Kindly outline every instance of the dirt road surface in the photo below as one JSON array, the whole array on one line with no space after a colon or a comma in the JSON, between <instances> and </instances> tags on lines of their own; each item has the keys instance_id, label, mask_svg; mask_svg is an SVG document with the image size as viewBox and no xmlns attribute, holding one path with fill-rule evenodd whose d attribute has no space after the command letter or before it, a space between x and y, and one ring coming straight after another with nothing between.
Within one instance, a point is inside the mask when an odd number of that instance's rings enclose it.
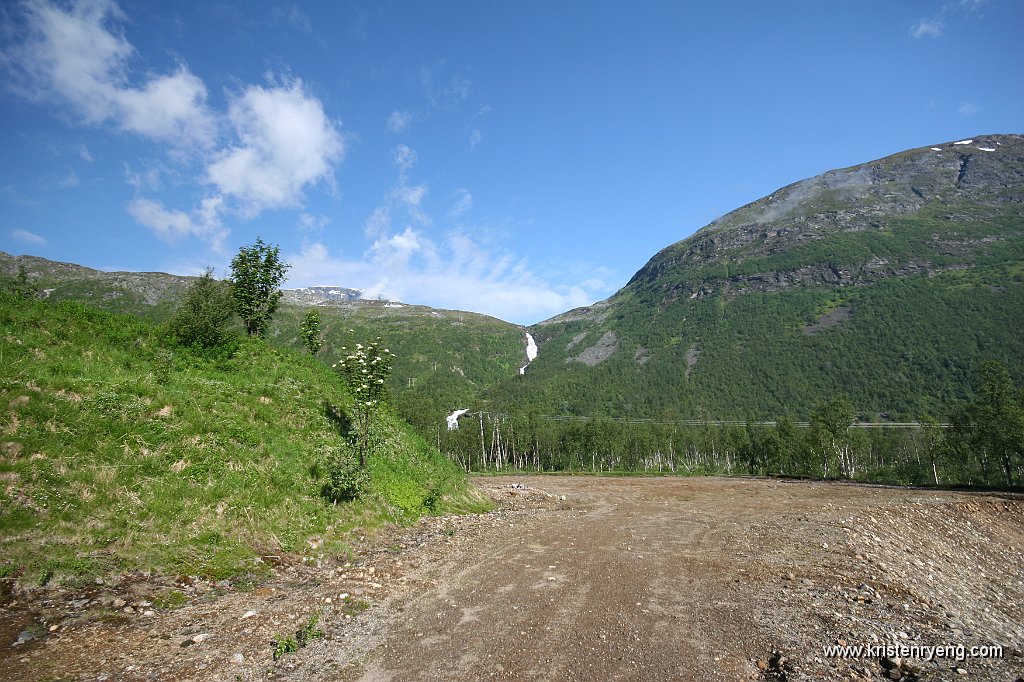
<instances>
[{"instance_id":1,"label":"dirt road surface","mask_svg":"<svg viewBox=\"0 0 1024 682\"><path fill-rule=\"evenodd\" d=\"M188 600L181 608L153 609L145 599L154 586L127 582L87 595L55 594L44 599L14 592L1 615L20 624L3 632L10 639L26 631L28 618L39 635L0 652L0 679L261 679L398 681L411 680L642 680L842 679L1019 680L1024 668L1024 498L1012 495L941 492L842 484L713 478L488 477L476 480L501 506L487 515L427 520L367 548L362 559L348 565L326 558L277 567L275 578L251 592L189 580L175 584ZM315 613L324 637L273 660L274 640L296 631ZM826 645L891 647L844 658L825 652ZM922 647L951 646L950 657L928 658ZM115 605L117 618L88 617L97 610L110 614Z\"/></svg>"}]
</instances>

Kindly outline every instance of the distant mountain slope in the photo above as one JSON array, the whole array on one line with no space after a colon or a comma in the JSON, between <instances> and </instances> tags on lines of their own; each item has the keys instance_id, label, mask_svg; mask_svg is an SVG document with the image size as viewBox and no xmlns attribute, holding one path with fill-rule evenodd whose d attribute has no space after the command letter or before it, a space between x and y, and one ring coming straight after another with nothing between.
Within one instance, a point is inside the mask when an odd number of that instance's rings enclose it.
<instances>
[{"instance_id":1,"label":"distant mountain slope","mask_svg":"<svg viewBox=\"0 0 1024 682\"><path fill-rule=\"evenodd\" d=\"M865 415L939 413L968 394L970 373L985 359L1001 359L1019 380L1024 370L1024 192L1024 136L988 135L911 150L851 168L829 172L791 185L726 215L654 256L623 289L604 302L560 315L531 328L541 350L526 376L504 383L487 394L496 403L582 415L716 417L806 415L817 400L845 391Z\"/></svg>"},{"instance_id":2,"label":"distant mountain slope","mask_svg":"<svg viewBox=\"0 0 1024 682\"><path fill-rule=\"evenodd\" d=\"M381 300L362 300L360 290L329 286L285 290L283 302L267 334L275 342L300 348L299 327L307 309L314 306L322 313L325 344L320 356L329 364L337 360L341 347L381 336L398 356L391 381L399 407L426 432L444 422L443 415L471 403L483 389L517 373L526 362L526 332L519 326L477 313L445 310ZM75 300L112 312L127 313L163 321L173 312L182 293L194 278L158 273L104 272L73 264L56 262L31 256L13 256L0 252L0 277L14 278L20 265L25 267L35 288L50 301Z\"/></svg>"}]
</instances>

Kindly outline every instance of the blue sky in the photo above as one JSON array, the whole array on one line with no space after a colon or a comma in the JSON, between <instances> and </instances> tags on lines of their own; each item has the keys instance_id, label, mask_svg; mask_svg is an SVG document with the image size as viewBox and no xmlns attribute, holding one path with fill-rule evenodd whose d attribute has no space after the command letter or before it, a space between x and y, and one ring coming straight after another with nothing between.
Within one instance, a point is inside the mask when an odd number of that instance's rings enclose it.
<instances>
[{"instance_id":1,"label":"blue sky","mask_svg":"<svg viewBox=\"0 0 1024 682\"><path fill-rule=\"evenodd\" d=\"M279 246L292 266L289 287L330 283L412 303L482 312L526 324L610 296L655 253L726 213L794 181L903 150L985 133L1024 133L1024 3L1014 0L820 2L340 2L26 1L0 4L0 249L108 269L197 273L209 265L225 276L233 252L260 237Z\"/></svg>"}]
</instances>

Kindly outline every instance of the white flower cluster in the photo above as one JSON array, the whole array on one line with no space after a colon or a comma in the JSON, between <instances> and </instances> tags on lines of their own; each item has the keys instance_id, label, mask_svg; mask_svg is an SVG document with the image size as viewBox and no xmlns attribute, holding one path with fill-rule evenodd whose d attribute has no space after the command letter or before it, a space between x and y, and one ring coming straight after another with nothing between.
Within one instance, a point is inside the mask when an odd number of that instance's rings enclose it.
<instances>
[{"instance_id":1,"label":"white flower cluster","mask_svg":"<svg viewBox=\"0 0 1024 682\"><path fill-rule=\"evenodd\" d=\"M369 409L377 405L382 399L385 392L386 380L391 370L395 356L388 348L382 348L382 340L378 338L366 346L358 342L350 354L348 347L342 347L343 357L340 363L336 363L331 367L338 368L340 364L340 370L352 390L359 405Z\"/></svg>"}]
</instances>

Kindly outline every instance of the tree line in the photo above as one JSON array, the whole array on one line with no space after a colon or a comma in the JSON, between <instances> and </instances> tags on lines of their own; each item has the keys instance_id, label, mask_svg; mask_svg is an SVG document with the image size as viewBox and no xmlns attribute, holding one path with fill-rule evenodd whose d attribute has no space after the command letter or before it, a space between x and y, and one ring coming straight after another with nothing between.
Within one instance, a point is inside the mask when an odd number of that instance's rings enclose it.
<instances>
[{"instance_id":1,"label":"tree line","mask_svg":"<svg viewBox=\"0 0 1024 682\"><path fill-rule=\"evenodd\" d=\"M840 396L819 402L805 427L788 417L773 424L658 421L621 421L601 416L585 419L552 418L529 409L519 412L471 412L461 417L457 430L448 430L442 422L423 423L421 411L418 427L438 448L468 471L492 471L637 472L688 475L711 474L741 474L825 478L914 485L960 485L1014 487L1024 486L1024 390L1014 384L1005 365L988 361L979 372L976 398L955 408L947 425L925 417L915 428L855 428L855 409L848 397Z\"/></svg>"}]
</instances>

